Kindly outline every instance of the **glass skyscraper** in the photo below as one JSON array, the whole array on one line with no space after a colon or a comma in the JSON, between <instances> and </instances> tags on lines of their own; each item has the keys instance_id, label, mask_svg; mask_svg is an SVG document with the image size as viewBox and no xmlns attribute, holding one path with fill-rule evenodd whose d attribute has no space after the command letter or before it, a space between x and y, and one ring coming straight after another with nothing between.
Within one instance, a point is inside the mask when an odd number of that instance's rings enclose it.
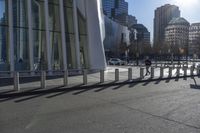
<instances>
[{"instance_id":1,"label":"glass skyscraper","mask_svg":"<svg viewBox=\"0 0 200 133\"><path fill-rule=\"evenodd\" d=\"M120 24L127 25L128 23L128 3L124 0L103 0L103 4L104 14L110 18L115 20L119 22Z\"/></svg>"},{"instance_id":2,"label":"glass skyscraper","mask_svg":"<svg viewBox=\"0 0 200 133\"><path fill-rule=\"evenodd\" d=\"M92 69L101 68L105 68L105 59L101 34L102 28L100 24L96 29L92 27L94 24L98 24L101 17L97 14L102 14L99 5L101 5L101 0L95 0L91 3L90 0L46 0L0 0L0 71L24 71L47 70L51 71L54 70L77 69L88 68ZM96 33L92 38L91 34L93 28ZM89 19L96 14L97 19ZM97 55L93 56L96 51ZM94 61L98 60L99 64Z\"/></svg>"}]
</instances>

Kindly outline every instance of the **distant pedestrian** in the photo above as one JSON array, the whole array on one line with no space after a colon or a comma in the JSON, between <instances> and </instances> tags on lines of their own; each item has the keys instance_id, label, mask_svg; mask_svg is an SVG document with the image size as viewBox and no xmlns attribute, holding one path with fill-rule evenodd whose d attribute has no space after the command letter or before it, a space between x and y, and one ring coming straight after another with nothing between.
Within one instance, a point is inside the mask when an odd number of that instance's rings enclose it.
<instances>
[{"instance_id":1,"label":"distant pedestrian","mask_svg":"<svg viewBox=\"0 0 200 133\"><path fill-rule=\"evenodd\" d=\"M151 60L147 57L145 61L146 71L145 77L146 76L149 74L150 74L149 67L150 69L152 62L151 64Z\"/></svg>"}]
</instances>

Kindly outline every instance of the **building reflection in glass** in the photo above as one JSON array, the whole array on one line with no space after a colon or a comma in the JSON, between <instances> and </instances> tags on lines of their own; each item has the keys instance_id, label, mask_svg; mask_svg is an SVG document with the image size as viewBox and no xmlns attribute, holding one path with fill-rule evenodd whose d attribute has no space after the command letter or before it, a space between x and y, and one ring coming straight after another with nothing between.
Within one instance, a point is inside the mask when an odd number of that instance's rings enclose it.
<instances>
[{"instance_id":1,"label":"building reflection in glass","mask_svg":"<svg viewBox=\"0 0 200 133\"><path fill-rule=\"evenodd\" d=\"M8 1L6 0L0 0L0 65L1 71L5 71L9 70L9 51L8 34Z\"/></svg>"}]
</instances>

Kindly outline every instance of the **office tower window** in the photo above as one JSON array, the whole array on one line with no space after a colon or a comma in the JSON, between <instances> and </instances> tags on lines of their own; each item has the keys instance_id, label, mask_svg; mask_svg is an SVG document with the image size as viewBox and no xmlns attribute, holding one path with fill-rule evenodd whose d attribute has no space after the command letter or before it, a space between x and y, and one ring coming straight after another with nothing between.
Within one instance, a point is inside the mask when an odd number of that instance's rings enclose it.
<instances>
[{"instance_id":1,"label":"office tower window","mask_svg":"<svg viewBox=\"0 0 200 133\"><path fill-rule=\"evenodd\" d=\"M64 14L65 24L66 40L67 56L68 67L69 69L73 69L77 68L77 61L76 52L75 37L74 28L73 13L72 2L74 1L70 0L66 0L65 2L64 0Z\"/></svg>"},{"instance_id":2,"label":"office tower window","mask_svg":"<svg viewBox=\"0 0 200 133\"><path fill-rule=\"evenodd\" d=\"M87 38L87 29L86 20L79 11L78 14L78 23L79 33L80 49L81 62L82 68L87 68L89 67L89 63L88 58L89 57L88 54Z\"/></svg>"},{"instance_id":3,"label":"office tower window","mask_svg":"<svg viewBox=\"0 0 200 133\"><path fill-rule=\"evenodd\" d=\"M47 68L47 61L46 44L45 23L44 3L44 1L32 0L32 20L33 28L32 26L33 32L33 43L34 61L34 69L37 70L46 70Z\"/></svg>"},{"instance_id":4,"label":"office tower window","mask_svg":"<svg viewBox=\"0 0 200 133\"><path fill-rule=\"evenodd\" d=\"M50 44L51 54L51 58L52 66L53 70L62 70L63 68L62 48L61 35L60 18L59 5L58 0L54 0L54 4L50 3L48 4L49 10L49 16L48 18L49 22L50 38ZM58 4L55 4L56 3Z\"/></svg>"},{"instance_id":5,"label":"office tower window","mask_svg":"<svg viewBox=\"0 0 200 133\"><path fill-rule=\"evenodd\" d=\"M13 5L12 7L13 9L13 23L14 29L13 34L14 50L14 54L15 70L29 70L29 58L28 37L28 24L27 17L28 19L27 12L28 12L27 7L27 0L14 0L12 1Z\"/></svg>"},{"instance_id":6,"label":"office tower window","mask_svg":"<svg viewBox=\"0 0 200 133\"><path fill-rule=\"evenodd\" d=\"M0 0L0 64L1 70L5 70L5 71L9 70L9 49L8 28L8 1L6 0Z\"/></svg>"}]
</instances>

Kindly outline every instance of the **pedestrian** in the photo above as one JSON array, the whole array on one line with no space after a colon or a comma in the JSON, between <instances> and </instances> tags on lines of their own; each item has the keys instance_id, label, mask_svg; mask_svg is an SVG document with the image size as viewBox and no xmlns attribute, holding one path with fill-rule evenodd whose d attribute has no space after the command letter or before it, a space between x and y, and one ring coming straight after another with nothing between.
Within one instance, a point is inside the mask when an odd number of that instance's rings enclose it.
<instances>
[{"instance_id":1,"label":"pedestrian","mask_svg":"<svg viewBox=\"0 0 200 133\"><path fill-rule=\"evenodd\" d=\"M146 76L149 74L150 74L149 68L151 67L151 60L147 57L145 61L146 71L145 77Z\"/></svg>"}]
</instances>

